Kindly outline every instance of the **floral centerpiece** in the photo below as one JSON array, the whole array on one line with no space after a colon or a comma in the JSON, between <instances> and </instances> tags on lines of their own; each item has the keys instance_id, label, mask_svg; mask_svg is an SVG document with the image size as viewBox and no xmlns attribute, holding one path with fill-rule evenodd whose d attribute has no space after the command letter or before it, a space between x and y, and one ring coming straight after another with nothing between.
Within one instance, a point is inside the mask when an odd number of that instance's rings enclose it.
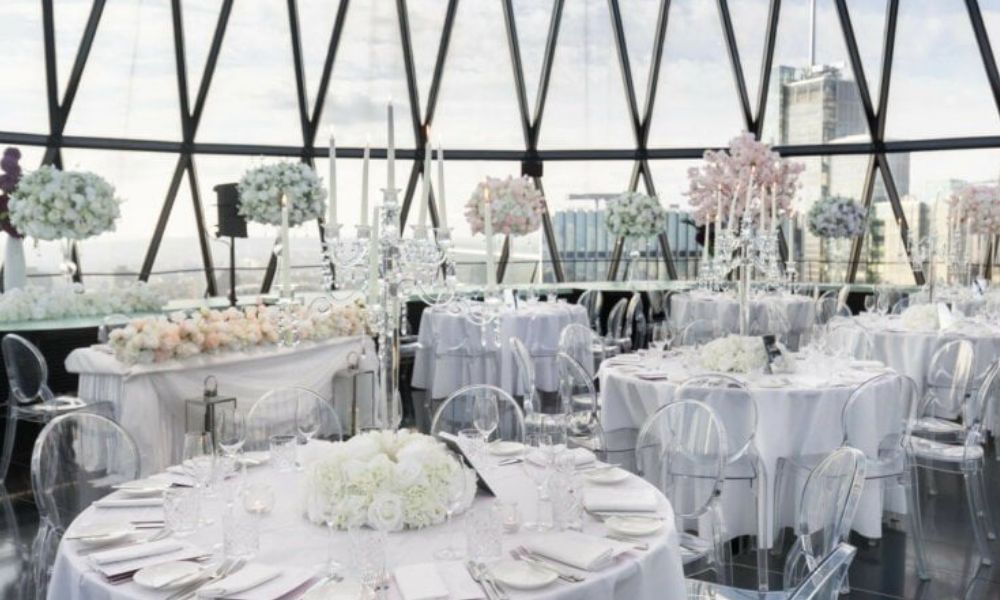
<instances>
[{"instance_id":1,"label":"floral centerpiece","mask_svg":"<svg viewBox=\"0 0 1000 600\"><path fill-rule=\"evenodd\" d=\"M916 331L934 331L940 328L938 312L938 308L936 304L919 304L907 307L900 316L900 323L906 329Z\"/></svg>"},{"instance_id":2,"label":"floral centerpiece","mask_svg":"<svg viewBox=\"0 0 1000 600\"><path fill-rule=\"evenodd\" d=\"M7 147L0 162L0 201L0 228L10 236L19 239L23 236L10 221L9 202L21 179L22 171L19 162L21 154L17 148Z\"/></svg>"},{"instance_id":3,"label":"floral centerpiece","mask_svg":"<svg viewBox=\"0 0 1000 600\"><path fill-rule=\"evenodd\" d=\"M773 195L782 214L790 214L795 195L799 187L798 178L805 168L804 164L783 159L766 144L757 140L749 133L744 133L731 140L726 150L705 152L702 165L688 170L689 188L687 193L696 224L703 225L714 221L721 203L723 221L741 217L746 209L746 187L752 171L753 176L750 196L751 206L759 202L759 194L767 194L768 202Z\"/></svg>"},{"instance_id":4,"label":"floral centerpiece","mask_svg":"<svg viewBox=\"0 0 1000 600\"><path fill-rule=\"evenodd\" d=\"M114 229L115 222L120 214L120 199L116 197L114 187L98 175L87 172L62 171L48 164L23 177L20 181L8 204L10 222L21 234L41 240L82 240Z\"/></svg>"},{"instance_id":5,"label":"floral centerpiece","mask_svg":"<svg viewBox=\"0 0 1000 600\"><path fill-rule=\"evenodd\" d=\"M963 222L967 224L969 233L976 235L995 235L1000 234L1000 189L994 185L969 185L962 188L951 196L948 201L950 205L952 222Z\"/></svg>"},{"instance_id":6,"label":"floral centerpiece","mask_svg":"<svg viewBox=\"0 0 1000 600\"><path fill-rule=\"evenodd\" d=\"M725 337L713 340L702 346L698 353L699 364L704 368L711 371L723 373L730 372L746 373L762 368L767 365L767 354L761 338L748 336L729 335Z\"/></svg>"},{"instance_id":7,"label":"floral centerpiece","mask_svg":"<svg viewBox=\"0 0 1000 600\"><path fill-rule=\"evenodd\" d=\"M814 203L808 213L808 228L813 235L826 239L833 238L850 238L863 234L866 215L864 208L852 199L836 196L824 198Z\"/></svg>"},{"instance_id":8,"label":"floral centerpiece","mask_svg":"<svg viewBox=\"0 0 1000 600\"><path fill-rule=\"evenodd\" d=\"M285 195L289 203L289 226L296 226L322 216L327 193L315 171L308 164L293 162L282 162L274 164L258 166L247 171L238 183L239 197L239 214L252 222L276 226L281 224L281 196Z\"/></svg>"},{"instance_id":9,"label":"floral centerpiece","mask_svg":"<svg viewBox=\"0 0 1000 600\"><path fill-rule=\"evenodd\" d=\"M343 529L350 524L368 523L377 528L387 530L428 527L442 522L446 519L447 499L445 495L455 478L470 476L451 456L442 443L430 436L405 430L393 431L373 431L356 436L345 442L334 443L311 463L306 484L309 488L308 497L317 493L328 496L338 508L335 525ZM475 492L475 485L465 485L468 492L465 507L470 505ZM308 519L317 524L323 523L323 517L307 512ZM389 522L385 522L385 515L396 515Z\"/></svg>"},{"instance_id":10,"label":"floral centerpiece","mask_svg":"<svg viewBox=\"0 0 1000 600\"><path fill-rule=\"evenodd\" d=\"M159 312L167 301L161 291L143 282L135 282L127 287L96 291L85 291L80 284L75 284L69 288L45 289L32 286L7 291L0 296L0 322L13 322L98 316L116 314L132 314L146 312Z\"/></svg>"},{"instance_id":11,"label":"floral centerpiece","mask_svg":"<svg viewBox=\"0 0 1000 600\"><path fill-rule=\"evenodd\" d=\"M485 190L489 190L493 232L514 236L523 236L534 232L539 229L545 208L544 198L530 177L524 176L517 178L509 176L505 179L487 177L485 181L479 183L466 204L465 216L473 235L484 232L485 213Z\"/></svg>"},{"instance_id":12,"label":"floral centerpiece","mask_svg":"<svg viewBox=\"0 0 1000 600\"><path fill-rule=\"evenodd\" d=\"M667 221L667 214L656 198L637 192L625 192L607 203L605 218L607 230L613 235L620 237L645 238L664 232Z\"/></svg>"},{"instance_id":13,"label":"floral centerpiece","mask_svg":"<svg viewBox=\"0 0 1000 600\"><path fill-rule=\"evenodd\" d=\"M229 308L221 311L202 308L189 315L180 310L169 315L134 319L125 327L113 330L109 336L109 343L117 359L126 364L146 364L186 358L200 354L243 350L280 343L287 332L293 332L296 340L320 340L334 337L362 335L368 330L364 307L355 303L344 306L336 306L327 311L313 310L300 306Z\"/></svg>"}]
</instances>

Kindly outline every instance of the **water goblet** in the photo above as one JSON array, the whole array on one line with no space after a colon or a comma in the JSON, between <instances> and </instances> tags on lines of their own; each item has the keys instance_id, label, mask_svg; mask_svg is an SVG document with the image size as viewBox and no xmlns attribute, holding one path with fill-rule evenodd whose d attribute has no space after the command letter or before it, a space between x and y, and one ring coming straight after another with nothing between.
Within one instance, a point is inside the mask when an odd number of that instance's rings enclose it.
<instances>
[{"instance_id":1,"label":"water goblet","mask_svg":"<svg viewBox=\"0 0 1000 600\"><path fill-rule=\"evenodd\" d=\"M668 321L661 321L653 324L652 329L652 334L651 345L658 351L661 358L665 355L665 352L671 348L674 337L674 331Z\"/></svg>"},{"instance_id":2,"label":"water goblet","mask_svg":"<svg viewBox=\"0 0 1000 600\"><path fill-rule=\"evenodd\" d=\"M497 428L499 424L499 407L496 399L491 393L487 392L479 395L475 398L473 410L474 412L473 419L474 425L479 432L483 435L484 442L488 443L491 435Z\"/></svg>"},{"instance_id":3,"label":"water goblet","mask_svg":"<svg viewBox=\"0 0 1000 600\"><path fill-rule=\"evenodd\" d=\"M246 427L244 414L235 409L221 411L219 415L219 420L216 432L216 439L220 448L226 456L232 457L242 450L246 440Z\"/></svg>"},{"instance_id":4,"label":"water goblet","mask_svg":"<svg viewBox=\"0 0 1000 600\"><path fill-rule=\"evenodd\" d=\"M259 551L260 539L259 520L239 506L233 506L224 512L222 517L223 531L223 556L229 559L243 559L252 557Z\"/></svg>"},{"instance_id":5,"label":"water goblet","mask_svg":"<svg viewBox=\"0 0 1000 600\"><path fill-rule=\"evenodd\" d=\"M193 479L196 492L202 500L210 495L210 486L212 482L215 466L215 460L212 436L206 432L190 432L185 434L182 453L182 465L186 473ZM199 524L204 525L211 524L213 520L202 517Z\"/></svg>"},{"instance_id":6,"label":"water goblet","mask_svg":"<svg viewBox=\"0 0 1000 600\"><path fill-rule=\"evenodd\" d=\"M528 521L523 524L523 528L530 531L544 532L551 529L551 519L545 517L545 489L550 473L551 460L552 456L548 449L552 447L552 439L549 434L541 433L530 433L525 436L526 456L521 465L525 473L535 486L537 495L536 516L534 521Z\"/></svg>"},{"instance_id":7,"label":"water goblet","mask_svg":"<svg viewBox=\"0 0 1000 600\"><path fill-rule=\"evenodd\" d=\"M200 506L198 489L190 488L170 488L163 491L164 527L176 537L184 537L190 535L196 531L199 521L199 510Z\"/></svg>"},{"instance_id":8,"label":"water goblet","mask_svg":"<svg viewBox=\"0 0 1000 600\"><path fill-rule=\"evenodd\" d=\"M297 435L285 434L287 435L273 435L269 437L270 449L270 462L276 471L283 473L290 472L295 470L296 457Z\"/></svg>"},{"instance_id":9,"label":"water goblet","mask_svg":"<svg viewBox=\"0 0 1000 600\"><path fill-rule=\"evenodd\" d=\"M343 566L335 560L333 551L334 543L334 532L340 516L340 507L336 499L323 486L315 485L310 487L308 498L308 510L312 519L322 521L327 528L328 532L326 559L321 568L328 577L338 577L343 570Z\"/></svg>"}]
</instances>

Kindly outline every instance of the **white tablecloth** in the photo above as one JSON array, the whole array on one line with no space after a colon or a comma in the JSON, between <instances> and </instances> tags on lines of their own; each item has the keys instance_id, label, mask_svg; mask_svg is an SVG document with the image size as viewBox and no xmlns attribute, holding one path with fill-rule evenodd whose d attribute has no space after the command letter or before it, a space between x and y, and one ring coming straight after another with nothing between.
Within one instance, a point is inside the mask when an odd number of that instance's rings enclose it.
<instances>
[{"instance_id":1,"label":"white tablecloth","mask_svg":"<svg viewBox=\"0 0 1000 600\"><path fill-rule=\"evenodd\" d=\"M499 342L488 340L484 348L483 328L461 315L443 310L429 309L423 312L419 332L421 348L416 355L412 384L415 388L427 390L432 398L443 398L465 385L487 383L498 386L515 395L523 393L510 348L509 339L513 336L519 337L534 358L536 387L544 391L555 391L559 388L556 358L560 333L565 326L574 323L588 326L587 312L583 307L564 303L522 303L516 310L506 308L500 318ZM582 361L591 357L575 357Z\"/></svg>"},{"instance_id":2,"label":"white tablecloth","mask_svg":"<svg viewBox=\"0 0 1000 600\"><path fill-rule=\"evenodd\" d=\"M795 374L736 376L748 381L758 405L758 420L755 442L767 471L768 485L773 488L778 458L830 452L842 444L841 412L853 389L862 382L885 371L863 370L850 367L847 360L827 357L811 363L801 362ZM688 358L672 357L665 360L647 359L642 365L620 366L603 366L600 372L602 388L602 422L606 431L637 430L656 409L671 401L676 387L697 371ZM745 482L727 482L722 498L726 526L730 537L757 533L752 491ZM856 445L870 455L874 454L882 437L892 430L892 415L897 408L899 379L894 377L885 388L878 390L879 402L864 402L871 412L870 428ZM865 493L853 527L867 537L881 537L881 500L874 486ZM791 526L795 519L787 500L779 522L783 526ZM636 375L650 371L665 373L669 379L663 381L647 381ZM734 417L715 405L724 426L735 428ZM775 382L780 377L789 381L781 388L764 387ZM773 493L769 493L768 516L773 514Z\"/></svg>"},{"instance_id":3,"label":"white tablecloth","mask_svg":"<svg viewBox=\"0 0 1000 600\"><path fill-rule=\"evenodd\" d=\"M105 350L93 347L74 350L66 359L66 370L80 375L79 396L87 402L106 401L113 403L116 418L133 437L139 446L143 473L156 472L180 460L183 436L186 430L186 400L202 396L205 377L216 376L220 396L236 397L240 410L248 410L257 399L271 389L290 386L307 387L327 398L334 398L344 428L350 425L347 408L350 404L350 386L345 383L334 395L333 376L347 367L350 355L368 356L367 367L374 358L374 347L370 338L350 337L303 343L293 348L272 347L247 351L198 356L183 360L145 365L125 365ZM370 394L358 392L361 399L370 398Z\"/></svg>"},{"instance_id":4,"label":"white tablecloth","mask_svg":"<svg viewBox=\"0 0 1000 600\"><path fill-rule=\"evenodd\" d=\"M977 381L981 379L989 365L1000 357L1000 328L989 324L977 323L961 323L955 329L942 331L916 331L906 329L897 316L876 317L869 315L862 315L851 319L853 326L836 327L833 331L833 340L838 346L854 353L862 352L864 331L868 333L872 343L872 358L884 362L898 372L911 377L925 392L925 377L933 354L946 343L959 339L967 339L972 343L975 356L974 376Z\"/></svg>"},{"instance_id":5,"label":"white tablecloth","mask_svg":"<svg viewBox=\"0 0 1000 600\"><path fill-rule=\"evenodd\" d=\"M723 333L739 333L739 304L737 298L731 294L695 292L673 294L670 298L670 321L677 330L697 320L704 320L716 323ZM771 326L768 307L774 307L786 318L789 328L789 336L795 348L800 334L806 331L814 322L814 302L806 296L789 294L776 294L756 297L751 301L751 324L756 334L768 332Z\"/></svg>"},{"instance_id":6,"label":"white tablecloth","mask_svg":"<svg viewBox=\"0 0 1000 600\"><path fill-rule=\"evenodd\" d=\"M605 569L587 574L586 582L578 583L557 582L542 590L534 592L508 591L512 599L620 600L657 600L686 598L678 539L669 503L661 496L660 515L666 516L662 532L648 538L649 551L628 551ZM310 524L303 516L302 482L298 473L280 474L264 466L249 470L248 479L259 482L268 481L276 491L276 504L272 513L263 518L259 553L254 560L268 565L313 568L325 559L329 537L325 528ZM85 557L78 556L78 542L65 540L60 547L48 592L49 600L88 600L161 599L169 594L145 591L131 582L111 586L90 569ZM390 534L387 546L387 564L390 571L397 566L433 562L433 551L447 542L446 534L460 547L464 547L463 519L459 518L452 525ZM534 519L535 492L520 466L497 467L497 491L501 499L517 501L525 519ZM116 522L127 519L162 518L161 509L90 509L81 514L74 524ZM214 545L221 543L220 505L212 504L216 524L199 530L188 540L210 551ZM335 558L349 568L352 563L346 533L335 532ZM523 541L530 533L521 532L503 537L504 555ZM618 486L624 492L648 487L647 483L634 476ZM606 532L602 524L586 516L585 532L600 536ZM397 600L399 595L393 584L387 594L390 599ZM482 495L476 502L489 502Z\"/></svg>"}]
</instances>

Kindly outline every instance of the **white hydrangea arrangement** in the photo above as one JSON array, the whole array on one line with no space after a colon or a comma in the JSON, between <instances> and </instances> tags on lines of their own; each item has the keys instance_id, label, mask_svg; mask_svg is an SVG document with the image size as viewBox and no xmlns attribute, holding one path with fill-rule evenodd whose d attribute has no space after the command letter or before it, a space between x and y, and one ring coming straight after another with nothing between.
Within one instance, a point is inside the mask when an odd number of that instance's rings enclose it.
<instances>
[{"instance_id":1,"label":"white hydrangea arrangement","mask_svg":"<svg viewBox=\"0 0 1000 600\"><path fill-rule=\"evenodd\" d=\"M98 175L87 172L63 171L47 164L23 177L9 201L9 216L11 224L24 235L47 241L65 239L82 240L114 229L115 223L120 214L120 199L116 197L114 187Z\"/></svg>"},{"instance_id":2,"label":"white hydrangea arrangement","mask_svg":"<svg viewBox=\"0 0 1000 600\"><path fill-rule=\"evenodd\" d=\"M238 213L249 221L269 225L281 225L281 199L284 194L289 202L289 226L296 226L311 220L317 219L323 214L327 193L315 171L307 163L283 162L275 164L263 165L248 170L237 184L240 196Z\"/></svg>"},{"instance_id":3,"label":"white hydrangea arrangement","mask_svg":"<svg viewBox=\"0 0 1000 600\"><path fill-rule=\"evenodd\" d=\"M485 181L479 183L466 204L465 215L473 236L484 231L484 218L485 190L489 190L493 232L514 236L523 236L534 232L539 229L545 208L544 199L531 178L526 176L516 178L509 176L505 179L487 177Z\"/></svg>"},{"instance_id":4,"label":"white hydrangea arrangement","mask_svg":"<svg viewBox=\"0 0 1000 600\"><path fill-rule=\"evenodd\" d=\"M318 493L330 497L338 508L334 526L345 528L350 524L369 524L376 528L393 531L405 528L416 529L438 524L445 520L447 501L445 494L457 477L475 477L453 459L444 445L433 437L403 429L398 431L371 431L331 445L310 465L306 485L308 498ZM475 493L475 484L467 480L465 488L468 492L461 512L470 505ZM323 517L307 512L309 520L318 524L323 523Z\"/></svg>"},{"instance_id":5,"label":"white hydrangea arrangement","mask_svg":"<svg viewBox=\"0 0 1000 600\"><path fill-rule=\"evenodd\" d=\"M761 369L767 365L767 354L761 338L748 336L729 335L725 337L712 340L700 348L698 355L698 361L702 368L715 372L724 373L730 372L747 373Z\"/></svg>"},{"instance_id":6,"label":"white hydrangea arrangement","mask_svg":"<svg viewBox=\"0 0 1000 600\"><path fill-rule=\"evenodd\" d=\"M812 206L807 215L809 231L820 238L848 238L860 235L864 232L866 214L864 208L858 203L848 198L834 196L821 199Z\"/></svg>"},{"instance_id":7,"label":"white hydrangea arrangement","mask_svg":"<svg viewBox=\"0 0 1000 600\"><path fill-rule=\"evenodd\" d=\"M146 364L186 358L201 354L243 350L279 343L285 330L294 330L298 340L320 340L335 337L363 335L367 332L367 317L362 305L355 303L344 306L336 306L326 311L311 310L302 306L229 308L224 310L202 308L189 315L180 310L169 315L134 319L125 327L113 330L109 335L109 344L118 360L126 364Z\"/></svg>"},{"instance_id":8,"label":"white hydrangea arrangement","mask_svg":"<svg viewBox=\"0 0 1000 600\"><path fill-rule=\"evenodd\" d=\"M85 292L81 284L53 289L44 289L33 286L11 290L0 295L0 322L16 322L100 316L114 314L131 314L161 311L167 300L161 291L143 282L135 282L127 287Z\"/></svg>"},{"instance_id":9,"label":"white hydrangea arrangement","mask_svg":"<svg viewBox=\"0 0 1000 600\"><path fill-rule=\"evenodd\" d=\"M615 236L644 238L653 236L663 232L667 222L667 214L656 198L637 192L625 192L607 203L605 220L608 231Z\"/></svg>"},{"instance_id":10,"label":"white hydrangea arrangement","mask_svg":"<svg viewBox=\"0 0 1000 600\"><path fill-rule=\"evenodd\" d=\"M1000 234L1000 189L995 185L967 185L951 196L948 201L953 221L957 223L967 223L971 233L975 235L995 235Z\"/></svg>"},{"instance_id":11,"label":"white hydrangea arrangement","mask_svg":"<svg viewBox=\"0 0 1000 600\"><path fill-rule=\"evenodd\" d=\"M918 304L907 307L900 316L900 323L906 329L916 331L934 331L940 328L939 318L937 305L933 304Z\"/></svg>"}]
</instances>

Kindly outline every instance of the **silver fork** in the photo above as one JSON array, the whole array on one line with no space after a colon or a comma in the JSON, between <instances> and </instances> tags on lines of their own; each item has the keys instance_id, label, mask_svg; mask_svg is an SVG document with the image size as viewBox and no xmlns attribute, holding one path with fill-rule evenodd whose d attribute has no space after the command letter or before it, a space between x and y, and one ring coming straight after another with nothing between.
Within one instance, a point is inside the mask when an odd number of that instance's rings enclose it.
<instances>
[{"instance_id":1,"label":"silver fork","mask_svg":"<svg viewBox=\"0 0 1000 600\"><path fill-rule=\"evenodd\" d=\"M469 574L472 578L482 589L488 600L496 600L495 593L491 587L484 580L481 573L475 563L471 560L466 562L465 566Z\"/></svg>"},{"instance_id":2,"label":"silver fork","mask_svg":"<svg viewBox=\"0 0 1000 600\"><path fill-rule=\"evenodd\" d=\"M574 583L583 581L584 578L575 574L565 571L535 557L522 547L516 549L509 552L514 559L530 563L540 568L554 573L561 579L568 582Z\"/></svg>"},{"instance_id":3,"label":"silver fork","mask_svg":"<svg viewBox=\"0 0 1000 600\"><path fill-rule=\"evenodd\" d=\"M499 600L509 600L509 597L505 590L495 579L484 563L480 562L476 565L481 575L493 588L496 593Z\"/></svg>"}]
</instances>

